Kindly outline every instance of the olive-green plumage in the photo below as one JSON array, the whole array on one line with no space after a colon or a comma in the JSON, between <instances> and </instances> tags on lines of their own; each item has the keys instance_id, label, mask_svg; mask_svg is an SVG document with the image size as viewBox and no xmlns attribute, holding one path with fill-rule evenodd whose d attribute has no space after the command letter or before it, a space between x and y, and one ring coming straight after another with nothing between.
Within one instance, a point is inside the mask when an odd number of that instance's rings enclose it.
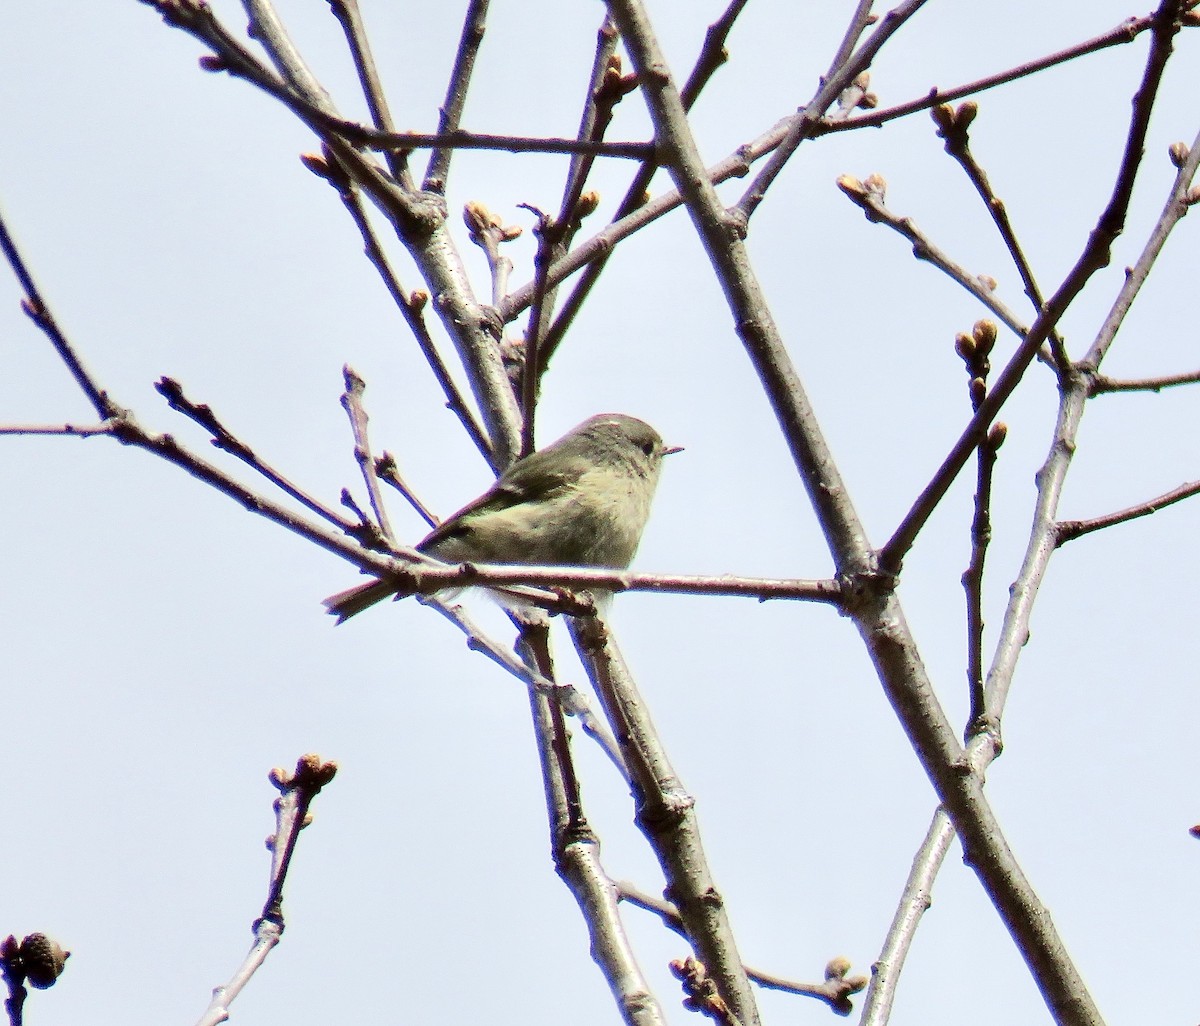
<instances>
[{"instance_id":1,"label":"olive-green plumage","mask_svg":"<svg viewBox=\"0 0 1200 1026\"><path fill-rule=\"evenodd\" d=\"M518 461L498 479L490 490L443 522L418 545L419 551L446 562L586 566L625 568L631 563L647 520L664 455L678 450L666 448L656 430L640 420L622 414L604 414L590 418L552 444ZM374 580L325 599L329 613L339 616L339 622L392 595L395 589L385 580Z\"/></svg>"}]
</instances>

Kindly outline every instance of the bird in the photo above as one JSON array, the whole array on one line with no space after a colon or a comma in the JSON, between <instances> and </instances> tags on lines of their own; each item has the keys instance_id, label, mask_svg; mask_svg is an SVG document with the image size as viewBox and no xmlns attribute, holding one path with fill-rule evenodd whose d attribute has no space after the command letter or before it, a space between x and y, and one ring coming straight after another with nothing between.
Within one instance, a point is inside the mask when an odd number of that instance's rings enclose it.
<instances>
[{"instance_id":1,"label":"bird","mask_svg":"<svg viewBox=\"0 0 1200 1026\"><path fill-rule=\"evenodd\" d=\"M680 447L667 447L654 427L632 416L609 413L590 417L553 443L518 460L485 493L444 521L416 546L419 552L445 562L625 568L632 562L649 515L664 456L681 451ZM340 623L396 593L395 581L377 578L326 598L323 605Z\"/></svg>"}]
</instances>

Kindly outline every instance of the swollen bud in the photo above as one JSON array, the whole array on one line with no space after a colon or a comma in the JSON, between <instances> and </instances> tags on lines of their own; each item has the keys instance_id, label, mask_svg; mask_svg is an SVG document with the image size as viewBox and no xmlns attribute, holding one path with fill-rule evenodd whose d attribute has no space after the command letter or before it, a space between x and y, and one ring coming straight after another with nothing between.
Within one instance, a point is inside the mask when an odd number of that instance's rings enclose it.
<instances>
[{"instance_id":1,"label":"swollen bud","mask_svg":"<svg viewBox=\"0 0 1200 1026\"><path fill-rule=\"evenodd\" d=\"M489 229L502 227L502 221L495 215L491 213L485 205L477 201L471 201L464 205L463 216L464 222L472 235L480 235Z\"/></svg>"},{"instance_id":2,"label":"swollen bud","mask_svg":"<svg viewBox=\"0 0 1200 1026\"><path fill-rule=\"evenodd\" d=\"M594 212L598 207L600 200L600 194L593 190L581 194L575 206L573 213L573 220L581 221Z\"/></svg>"},{"instance_id":3,"label":"swollen bud","mask_svg":"<svg viewBox=\"0 0 1200 1026\"><path fill-rule=\"evenodd\" d=\"M52 939L41 933L34 933L25 937L20 946L19 951L21 965L30 984L37 989L46 989L53 985L62 972L70 952L64 950Z\"/></svg>"},{"instance_id":4,"label":"swollen bud","mask_svg":"<svg viewBox=\"0 0 1200 1026\"><path fill-rule=\"evenodd\" d=\"M998 327L995 322L985 319L981 319L974 324L972 332L977 349L981 356L986 357L991 351L998 337Z\"/></svg>"},{"instance_id":5,"label":"swollen bud","mask_svg":"<svg viewBox=\"0 0 1200 1026\"><path fill-rule=\"evenodd\" d=\"M824 977L826 980L839 979L844 977L851 967L851 961L844 956L836 956L827 963L824 972Z\"/></svg>"},{"instance_id":6,"label":"swollen bud","mask_svg":"<svg viewBox=\"0 0 1200 1026\"><path fill-rule=\"evenodd\" d=\"M866 196L866 190L862 182L856 177L849 175L842 175L837 178L836 183L837 187L845 193L853 198L862 198Z\"/></svg>"},{"instance_id":7,"label":"swollen bud","mask_svg":"<svg viewBox=\"0 0 1200 1026\"><path fill-rule=\"evenodd\" d=\"M1190 150L1186 143L1179 141L1172 144L1169 148L1169 156L1172 163L1176 168L1181 168L1187 160L1190 154Z\"/></svg>"},{"instance_id":8,"label":"swollen bud","mask_svg":"<svg viewBox=\"0 0 1200 1026\"><path fill-rule=\"evenodd\" d=\"M940 132L944 134L953 128L955 118L953 109L950 104L944 103L935 106L930 109L930 114Z\"/></svg>"}]
</instances>

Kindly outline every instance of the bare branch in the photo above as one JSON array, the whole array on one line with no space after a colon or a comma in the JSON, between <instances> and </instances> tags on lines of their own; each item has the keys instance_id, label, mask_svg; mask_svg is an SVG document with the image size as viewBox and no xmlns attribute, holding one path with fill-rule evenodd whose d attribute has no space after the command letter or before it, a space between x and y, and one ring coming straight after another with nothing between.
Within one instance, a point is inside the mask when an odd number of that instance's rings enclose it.
<instances>
[{"instance_id":1,"label":"bare branch","mask_svg":"<svg viewBox=\"0 0 1200 1026\"><path fill-rule=\"evenodd\" d=\"M665 1026L666 1019L641 970L619 915L617 890L601 865L599 839L584 814L563 708L531 688L530 701L546 799L553 853L557 872L575 898L589 931L592 956L604 975L625 1022L631 1026ZM524 613L512 617L521 629L520 649L525 661L545 677L554 675L549 649L549 625L544 615L530 621Z\"/></svg>"},{"instance_id":2,"label":"bare branch","mask_svg":"<svg viewBox=\"0 0 1200 1026\"><path fill-rule=\"evenodd\" d=\"M955 110L948 105L940 105L932 109L933 120L938 127L938 135L945 140L945 151L961 166L979 195L1012 258L1034 310L1041 310L1044 300L1023 250L1019 243L1003 202L994 193L987 175L970 151L969 128L977 114L977 105L969 101ZM1049 346L1055 367L1061 375L1070 363L1058 331L1050 331Z\"/></svg>"},{"instance_id":3,"label":"bare branch","mask_svg":"<svg viewBox=\"0 0 1200 1026\"><path fill-rule=\"evenodd\" d=\"M485 34L489 0L470 0L464 19L462 31L444 101L440 110L437 135L443 136L457 132L464 107L477 56ZM435 193L445 194L453 149L440 144L430 156L422 188Z\"/></svg>"},{"instance_id":4,"label":"bare branch","mask_svg":"<svg viewBox=\"0 0 1200 1026\"><path fill-rule=\"evenodd\" d=\"M378 238L353 182L344 174L332 153L327 150L324 156L306 155L301 159L307 168L334 188L359 231L364 243L364 253L375 268L410 330L446 399L446 405L459 419L471 440L495 470L496 465L492 445L445 364L424 321L424 311L428 301L428 293L419 290L409 293L403 287Z\"/></svg>"},{"instance_id":5,"label":"bare branch","mask_svg":"<svg viewBox=\"0 0 1200 1026\"><path fill-rule=\"evenodd\" d=\"M1200 369L1178 374L1139 379L1115 379L1098 373L1092 378L1090 394L1094 396L1119 392L1131 392L1148 391L1157 393L1163 389L1188 384L1200 383Z\"/></svg>"},{"instance_id":6,"label":"bare branch","mask_svg":"<svg viewBox=\"0 0 1200 1026\"><path fill-rule=\"evenodd\" d=\"M658 858L666 880L668 896L677 907L694 951L716 980L724 1000L742 1022L757 1024L758 1016L720 893L714 884L703 849L692 797L674 772L642 698L602 617L572 618L568 624L577 650L593 682L628 767L637 808L636 821Z\"/></svg>"},{"instance_id":7,"label":"bare branch","mask_svg":"<svg viewBox=\"0 0 1200 1026\"><path fill-rule=\"evenodd\" d=\"M271 782L282 794L274 804L277 822L275 834L269 839L268 845L272 853L272 863L269 893L261 915L254 925L255 940L249 952L229 982L214 989L210 1004L196 1026L215 1026L229 1019L229 1007L265 960L272 948L279 942L284 929L283 888L300 831L310 820L308 809L318 793L333 779L337 771L335 762L322 763L318 756L309 754L300 758L293 773L277 768L270 773Z\"/></svg>"},{"instance_id":8,"label":"bare branch","mask_svg":"<svg viewBox=\"0 0 1200 1026\"><path fill-rule=\"evenodd\" d=\"M856 205L862 209L868 221L885 225L911 242L914 257L927 262L942 271L978 300L1016 334L1023 339L1029 330L1013 311L995 296L995 281L986 275L973 275L933 243L911 218L893 213L886 205L886 182L881 175L874 174L862 181L849 175L842 175L837 181L838 188Z\"/></svg>"},{"instance_id":9,"label":"bare branch","mask_svg":"<svg viewBox=\"0 0 1200 1026\"><path fill-rule=\"evenodd\" d=\"M823 81L817 94L802 111L788 119L786 135L731 212L744 229L771 185L803 141L813 136L813 128L825 113L860 74L867 69L882 46L910 18L924 5L925 0L904 0L898 6L885 14L869 38Z\"/></svg>"},{"instance_id":10,"label":"bare branch","mask_svg":"<svg viewBox=\"0 0 1200 1026\"><path fill-rule=\"evenodd\" d=\"M655 158L654 143L632 141L620 142L554 137L518 136L467 132L460 129L437 134L424 134L413 132L390 133L364 132L360 129L362 141L373 149L384 151L403 151L433 147L438 152L460 149L485 150L519 153L557 153L642 161Z\"/></svg>"},{"instance_id":11,"label":"bare branch","mask_svg":"<svg viewBox=\"0 0 1200 1026\"><path fill-rule=\"evenodd\" d=\"M1152 514L1173 504L1200 493L1200 482L1189 482L1155 498L1113 513L1087 520L1070 520L1058 522L1054 530L1055 545L1059 546L1089 533Z\"/></svg>"},{"instance_id":12,"label":"bare branch","mask_svg":"<svg viewBox=\"0 0 1200 1026\"><path fill-rule=\"evenodd\" d=\"M522 585L579 591L640 592L740 597L758 600L785 600L808 601L837 605L844 599L842 585L834 580L769 579L731 576L662 575L605 569L574 567L503 566L478 563L448 564L424 562L392 565L384 575L395 587L398 597L421 594L433 594L446 589L472 587L506 587ZM581 612L578 608L552 603L557 611Z\"/></svg>"},{"instance_id":13,"label":"bare branch","mask_svg":"<svg viewBox=\"0 0 1200 1026\"><path fill-rule=\"evenodd\" d=\"M375 472L381 480L395 488L431 529L437 526L440 521L428 509L404 480L399 471L398 462L393 454L385 450L375 462Z\"/></svg>"},{"instance_id":14,"label":"bare branch","mask_svg":"<svg viewBox=\"0 0 1200 1026\"><path fill-rule=\"evenodd\" d=\"M1080 363L1080 368L1086 373L1097 371L1101 363L1172 230L1200 199L1200 190L1192 185L1200 165L1200 132L1190 148L1179 142L1169 147L1169 156L1178 171L1163 209L1135 265L1127 271L1124 283L1094 342Z\"/></svg>"},{"instance_id":15,"label":"bare branch","mask_svg":"<svg viewBox=\"0 0 1200 1026\"><path fill-rule=\"evenodd\" d=\"M395 540L379 485L374 458L372 454L368 437L368 417L363 401L366 383L349 365L344 365L343 370L345 389L340 401L349 418L354 439L354 455L362 474L374 514L374 520L383 538L390 542Z\"/></svg>"},{"instance_id":16,"label":"bare branch","mask_svg":"<svg viewBox=\"0 0 1200 1026\"><path fill-rule=\"evenodd\" d=\"M1042 344L1091 277L1110 262L1112 244L1123 229L1134 182L1142 159L1149 118L1178 27L1176 16L1183 0L1163 0L1154 15L1155 24L1142 82L1134 99L1126 143L1110 199L1075 264L1053 296L1043 306L1020 348L1004 369L991 392L881 552L881 565L894 573L930 515L985 435L988 427L1017 386Z\"/></svg>"},{"instance_id":17,"label":"bare branch","mask_svg":"<svg viewBox=\"0 0 1200 1026\"><path fill-rule=\"evenodd\" d=\"M902 104L877 110L846 120L822 120L814 131L814 135L880 126L890 121L976 94L1113 46L1130 43L1153 25L1155 18L1151 15L1128 19L1108 32L1094 38L1010 69L949 89L932 88L925 97Z\"/></svg>"},{"instance_id":18,"label":"bare branch","mask_svg":"<svg viewBox=\"0 0 1200 1026\"><path fill-rule=\"evenodd\" d=\"M25 296L22 306L23 311L46 336L101 420L108 421L121 416L123 412L100 387L57 324L34 280L10 233L2 212L0 212L0 250L9 264Z\"/></svg>"},{"instance_id":19,"label":"bare branch","mask_svg":"<svg viewBox=\"0 0 1200 1026\"><path fill-rule=\"evenodd\" d=\"M874 963L872 977L865 1001L860 1026L886 1026L890 1018L894 997L901 973L921 918L931 905L932 887L954 836L954 828L944 808L938 807L925 837L915 857L896 911L879 956Z\"/></svg>"},{"instance_id":20,"label":"bare branch","mask_svg":"<svg viewBox=\"0 0 1200 1026\"><path fill-rule=\"evenodd\" d=\"M6 425L0 424L0 435L57 435L81 437L90 437L112 433L112 422L103 422L98 424L88 425L76 425L68 423L56 424L16 424Z\"/></svg>"},{"instance_id":21,"label":"bare branch","mask_svg":"<svg viewBox=\"0 0 1200 1026\"><path fill-rule=\"evenodd\" d=\"M597 235L591 244L593 255L590 260L565 271L567 264L559 258L547 273L547 284L553 286L581 267L586 267L586 272L572 290L561 311L539 344L538 373L542 374L602 272L611 254L611 243L600 243ZM727 60L726 39L747 0L733 0L719 18L708 26L702 48L688 80L681 91L681 98L686 110L691 108L712 76ZM613 218L614 226L645 205L645 193L658 167L653 161L646 161L634 177ZM529 285L529 300L515 306L513 317L532 300L534 285ZM556 269L564 272L556 275Z\"/></svg>"},{"instance_id":22,"label":"bare branch","mask_svg":"<svg viewBox=\"0 0 1200 1026\"><path fill-rule=\"evenodd\" d=\"M328 0L332 12L341 25L349 47L374 126L381 131L394 132L394 124L373 56L358 0ZM403 154L392 154L387 157L391 174L399 181L405 180L407 172Z\"/></svg>"},{"instance_id":23,"label":"bare branch","mask_svg":"<svg viewBox=\"0 0 1200 1026\"><path fill-rule=\"evenodd\" d=\"M261 459L248 444L241 440L220 421L209 405L195 403L187 398L180 383L169 377L163 377L153 386L167 402L168 406L212 433L211 443L217 448L234 456L308 509L347 533L359 538L365 545L378 541L378 533L374 530L365 532L352 522L293 483L279 471Z\"/></svg>"},{"instance_id":24,"label":"bare branch","mask_svg":"<svg viewBox=\"0 0 1200 1026\"><path fill-rule=\"evenodd\" d=\"M797 981L746 966L747 975L752 981L765 988L823 1000L841 1014L849 1014L852 1008L848 999L849 995L865 988L867 984L867 977L847 977L849 964L840 959L832 959L826 970L826 979L820 984ZM686 938L686 933L677 909L671 902L646 893L627 881L621 881L616 884L620 900L657 915L668 928Z\"/></svg>"}]
</instances>

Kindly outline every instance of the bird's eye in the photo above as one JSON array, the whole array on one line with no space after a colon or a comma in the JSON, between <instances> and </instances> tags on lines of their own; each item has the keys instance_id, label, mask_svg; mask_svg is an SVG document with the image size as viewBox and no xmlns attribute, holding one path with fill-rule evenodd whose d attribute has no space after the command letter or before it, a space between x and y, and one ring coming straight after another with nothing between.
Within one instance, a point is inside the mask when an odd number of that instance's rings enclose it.
<instances>
[{"instance_id":1,"label":"bird's eye","mask_svg":"<svg viewBox=\"0 0 1200 1026\"><path fill-rule=\"evenodd\" d=\"M653 442L647 441L642 444L641 448L645 455L650 456L654 454L656 447Z\"/></svg>"}]
</instances>

